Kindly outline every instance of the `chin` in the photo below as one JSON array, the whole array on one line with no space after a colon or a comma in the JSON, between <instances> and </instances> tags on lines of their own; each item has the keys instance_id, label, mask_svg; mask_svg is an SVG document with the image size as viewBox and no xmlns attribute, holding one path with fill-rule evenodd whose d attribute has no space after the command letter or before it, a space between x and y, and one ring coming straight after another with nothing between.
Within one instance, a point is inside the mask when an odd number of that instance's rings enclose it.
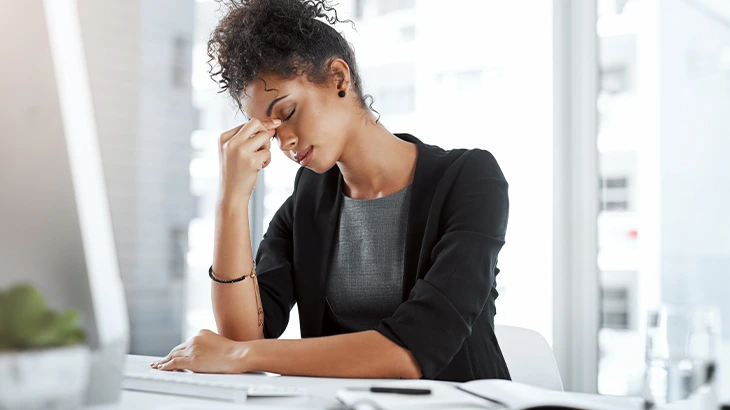
<instances>
[{"instance_id":1,"label":"chin","mask_svg":"<svg viewBox=\"0 0 730 410\"><path fill-rule=\"evenodd\" d=\"M314 161L307 166L307 168L319 174L324 174L330 170L336 165L336 161L324 161L318 160L320 161Z\"/></svg>"},{"instance_id":2,"label":"chin","mask_svg":"<svg viewBox=\"0 0 730 410\"><path fill-rule=\"evenodd\" d=\"M306 168L315 172L319 174L323 174L327 172L333 168L335 164L333 164L328 167L324 167L318 164L309 164Z\"/></svg>"}]
</instances>

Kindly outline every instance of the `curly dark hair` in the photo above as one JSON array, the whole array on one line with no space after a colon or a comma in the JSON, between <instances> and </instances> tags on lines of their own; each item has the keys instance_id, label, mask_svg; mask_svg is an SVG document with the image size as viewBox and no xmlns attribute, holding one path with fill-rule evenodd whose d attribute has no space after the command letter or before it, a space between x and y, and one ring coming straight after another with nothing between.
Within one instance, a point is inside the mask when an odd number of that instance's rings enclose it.
<instances>
[{"instance_id":1,"label":"curly dark hair","mask_svg":"<svg viewBox=\"0 0 730 410\"><path fill-rule=\"evenodd\" d=\"M213 32L208 42L208 51L211 78L219 84L222 92L228 92L241 110L241 97L246 87L262 74L270 74L287 80L306 73L308 81L318 84L324 84L330 76L326 66L333 58L341 58L349 65L352 87L363 109L372 108L372 95L363 95L362 82L357 66L353 48L332 25L348 22L355 26L351 20L340 20L334 7L328 0L217 0L227 12Z\"/></svg>"}]
</instances>

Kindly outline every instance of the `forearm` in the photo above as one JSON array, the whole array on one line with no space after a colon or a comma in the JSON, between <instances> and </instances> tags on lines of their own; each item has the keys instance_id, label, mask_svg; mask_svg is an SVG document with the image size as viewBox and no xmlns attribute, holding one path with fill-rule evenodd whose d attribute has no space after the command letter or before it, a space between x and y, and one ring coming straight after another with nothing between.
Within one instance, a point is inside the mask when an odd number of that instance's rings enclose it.
<instances>
[{"instance_id":1,"label":"forearm","mask_svg":"<svg viewBox=\"0 0 730 410\"><path fill-rule=\"evenodd\" d=\"M392 342L376 331L362 332L333 336L295 340L258 340L247 343L249 347L245 359L249 371L263 371L295 376L334 377L349 378L397 378L416 379L421 378L420 368L411 353Z\"/></svg>"},{"instance_id":2,"label":"forearm","mask_svg":"<svg viewBox=\"0 0 730 410\"><path fill-rule=\"evenodd\" d=\"M251 273L253 266L253 262L248 213L248 201L241 204L221 201L218 206L216 217L215 245L213 267L216 277L223 279L234 279ZM238 341L254 340L263 338L263 328L258 325L258 309L255 292L254 281L251 277L242 281L234 283L223 284L215 282L211 283L211 295L214 314L219 333L227 338Z\"/></svg>"}]
</instances>

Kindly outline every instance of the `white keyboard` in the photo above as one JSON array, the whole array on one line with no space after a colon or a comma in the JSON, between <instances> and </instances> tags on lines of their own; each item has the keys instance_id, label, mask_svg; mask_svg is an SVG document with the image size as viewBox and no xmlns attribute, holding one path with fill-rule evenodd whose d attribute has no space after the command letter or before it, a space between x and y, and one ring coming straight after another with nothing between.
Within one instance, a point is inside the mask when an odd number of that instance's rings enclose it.
<instances>
[{"instance_id":1,"label":"white keyboard","mask_svg":"<svg viewBox=\"0 0 730 410\"><path fill-rule=\"evenodd\" d=\"M219 380L211 380L211 376L221 378L230 378L230 376L210 375L193 373L169 372L150 370L150 372L137 372L124 374L123 389L168 394L239 402L243 402L249 397L281 397L304 396L309 395L305 388L278 386L267 384L253 384L235 383Z\"/></svg>"}]
</instances>

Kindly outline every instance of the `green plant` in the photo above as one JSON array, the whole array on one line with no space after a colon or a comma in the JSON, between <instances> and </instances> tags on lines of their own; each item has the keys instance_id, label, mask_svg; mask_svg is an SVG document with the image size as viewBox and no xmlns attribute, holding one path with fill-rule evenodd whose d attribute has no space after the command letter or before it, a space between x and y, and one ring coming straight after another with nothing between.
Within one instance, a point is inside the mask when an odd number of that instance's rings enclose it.
<instances>
[{"instance_id":1,"label":"green plant","mask_svg":"<svg viewBox=\"0 0 730 410\"><path fill-rule=\"evenodd\" d=\"M6 290L0 290L0 351L26 350L68 346L83 343L85 339L85 335L79 324L80 318L78 311L70 310L59 312L52 311L47 307L45 299L39 291L29 284L18 284Z\"/></svg>"}]
</instances>

